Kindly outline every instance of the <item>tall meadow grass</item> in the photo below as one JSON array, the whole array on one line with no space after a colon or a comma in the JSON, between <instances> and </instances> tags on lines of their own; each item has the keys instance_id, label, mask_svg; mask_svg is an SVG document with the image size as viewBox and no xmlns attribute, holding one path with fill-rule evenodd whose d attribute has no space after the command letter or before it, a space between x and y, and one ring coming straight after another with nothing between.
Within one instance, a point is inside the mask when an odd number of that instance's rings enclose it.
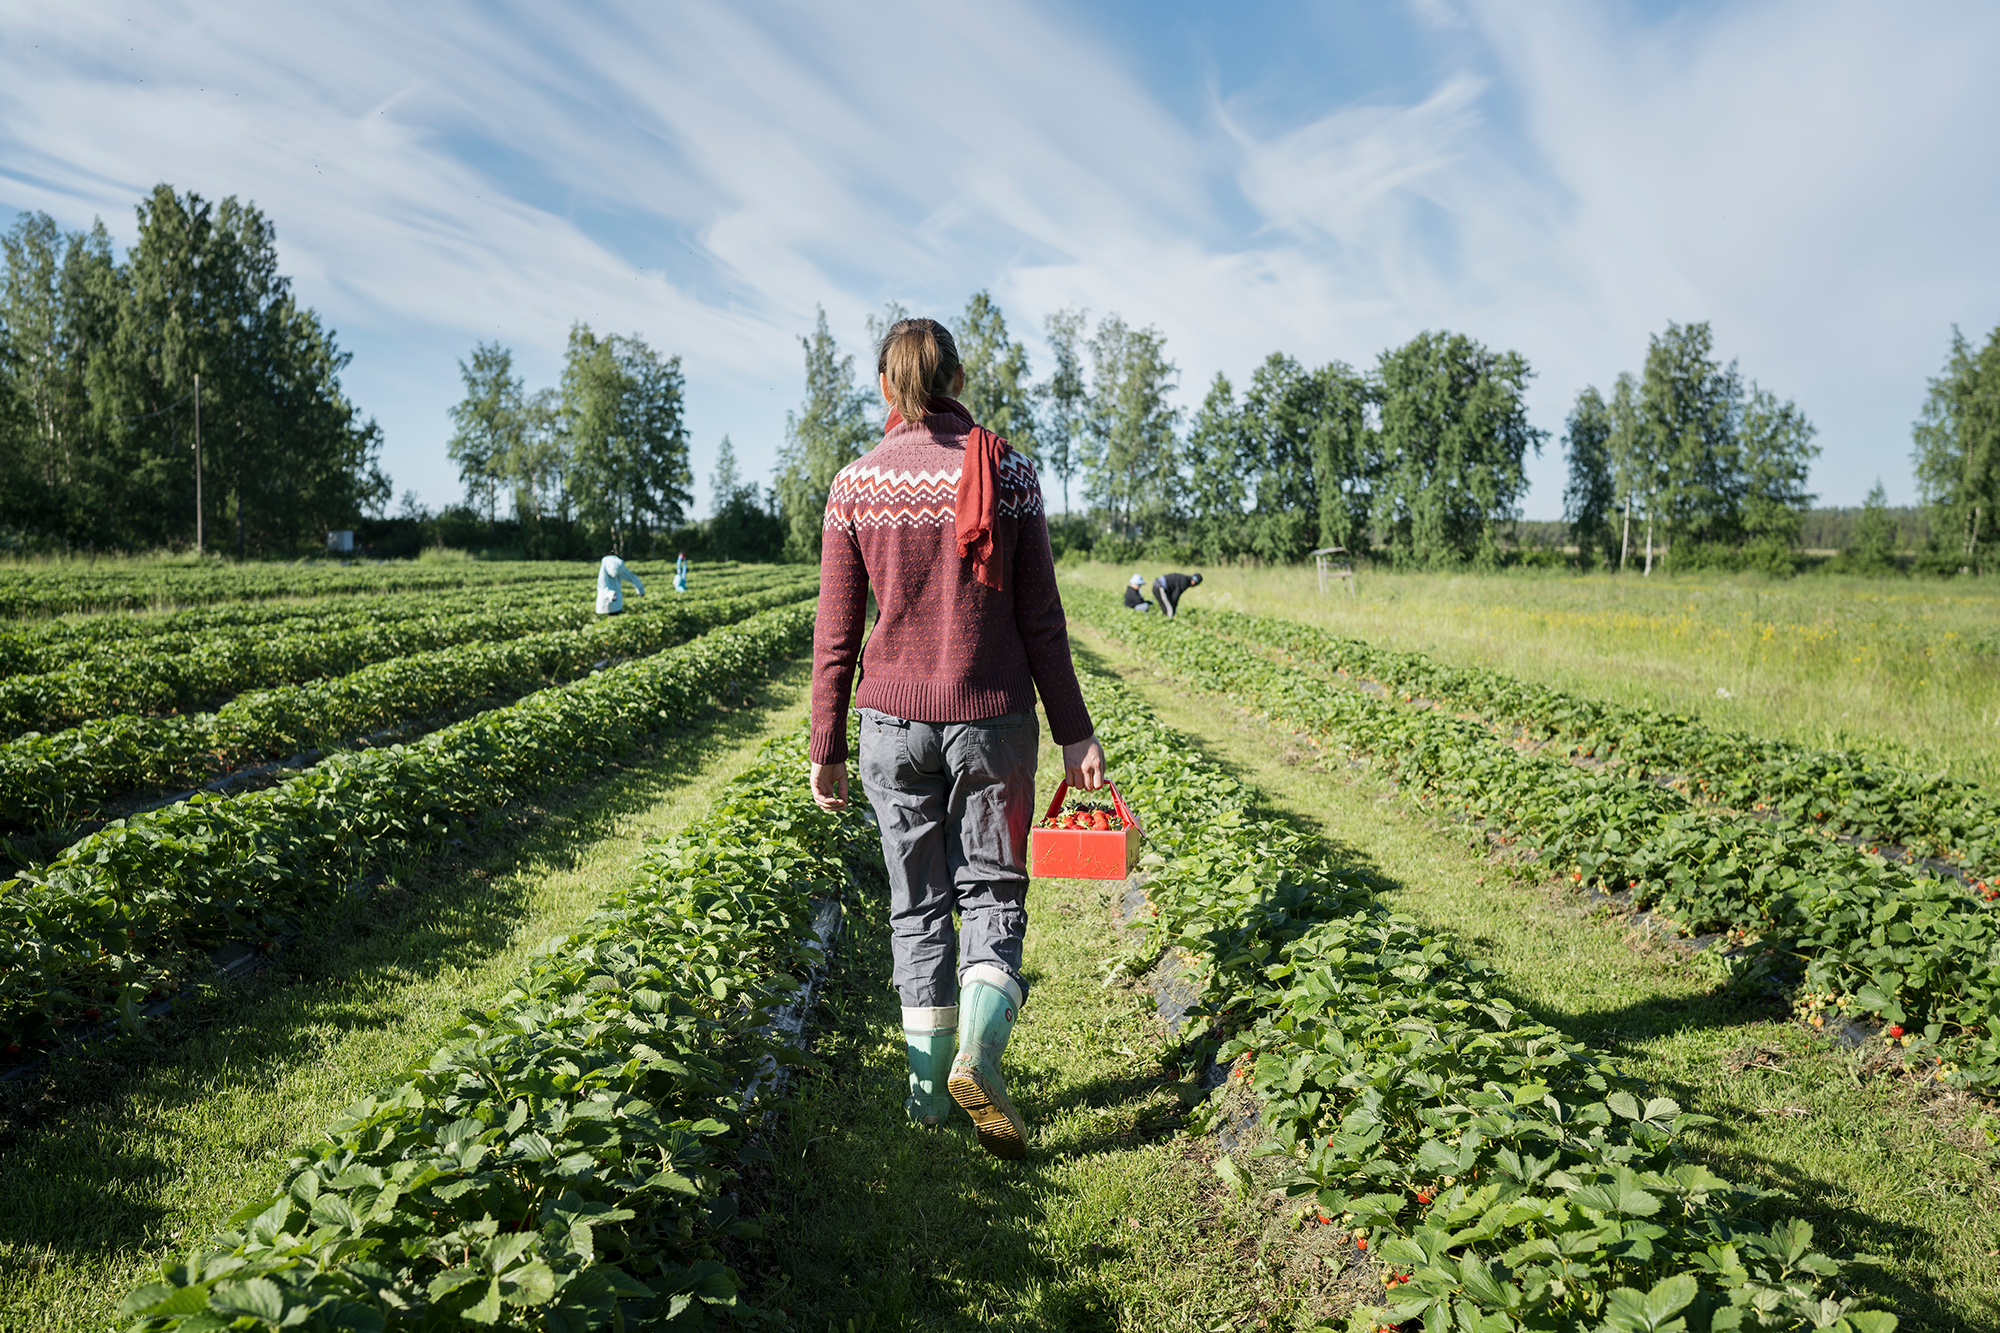
<instances>
[{"instance_id":1,"label":"tall meadow grass","mask_svg":"<svg viewBox=\"0 0 2000 1333\"><path fill-rule=\"evenodd\" d=\"M1938 581L1811 576L1781 581L1752 576L1370 573L1359 574L1352 597L1333 585L1321 596L1313 568L1212 568L1183 604L1287 617L1389 647L1423 651L1452 663L1487 666L1596 697L1696 714L1716 724L1819 746L1861 748L1919 769L2000 786L2000 579ZM1103 564L1066 568L1065 585L1115 593L1132 571Z\"/></svg>"}]
</instances>

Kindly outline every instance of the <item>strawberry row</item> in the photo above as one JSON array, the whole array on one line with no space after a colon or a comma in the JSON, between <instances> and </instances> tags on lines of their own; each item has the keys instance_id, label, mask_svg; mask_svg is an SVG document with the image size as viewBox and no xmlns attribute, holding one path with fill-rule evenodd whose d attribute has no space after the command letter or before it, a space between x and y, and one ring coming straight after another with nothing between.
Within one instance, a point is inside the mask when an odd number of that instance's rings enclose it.
<instances>
[{"instance_id":1,"label":"strawberry row","mask_svg":"<svg viewBox=\"0 0 2000 1333\"><path fill-rule=\"evenodd\" d=\"M1356 1268L1375 1270L1386 1295L1372 1322L1487 1330L1582 1327L1714 1330L1815 1326L1883 1333L1897 1321L1824 1295L1837 1264L1811 1249L1812 1227L1796 1219L1766 1230L1752 1219L1774 1196L1724 1179L1685 1154L1683 1134L1706 1120L1641 1087L1596 1055L1498 997L1491 973L1376 901L1362 876L1334 864L1316 841L1254 813L1252 794L1165 727L1125 687L1091 678L1086 690L1126 796L1148 815L1149 942L1192 960L1234 1076L1211 1107L1223 1119L1241 1087L1254 1097L1281 1180L1308 1225L1338 1227ZM1653 1321L1635 1325L1619 1318L1643 1306Z\"/></svg>"},{"instance_id":2,"label":"strawberry row","mask_svg":"<svg viewBox=\"0 0 2000 1333\"><path fill-rule=\"evenodd\" d=\"M1087 606L1081 611L1188 682L1232 697L1338 747L1368 755L1411 787L1526 845L1551 872L1566 871L1573 880L1631 893L1638 905L1655 907L1691 933L1729 929L1760 959L1787 966L1802 960L1806 991L1835 997L1836 1012L1907 1028L1905 1058L1927 1057L1951 1080L1978 1086L2000 1084L2000 909L1950 882L1804 830L1697 808L1679 794L1613 770L1590 772L1556 757L1524 753L1496 738L1485 726L1430 709L1404 707L1284 669L1257 652L1184 621L1159 626Z\"/></svg>"},{"instance_id":3,"label":"strawberry row","mask_svg":"<svg viewBox=\"0 0 2000 1333\"><path fill-rule=\"evenodd\" d=\"M59 830L86 818L106 799L148 787L184 787L262 760L351 744L354 738L399 724L475 711L499 697L518 695L554 679L576 676L603 659L646 655L756 612L814 597L815 582L795 579L782 587L741 596L680 600L609 619L584 614L588 627L531 633L499 643L475 642L397 658L329 679L243 693L213 713L114 717L51 735L30 735L0 745L0 831Z\"/></svg>"},{"instance_id":4,"label":"strawberry row","mask_svg":"<svg viewBox=\"0 0 2000 1333\"><path fill-rule=\"evenodd\" d=\"M150 651L108 653L60 671L0 680L0 736L11 738L33 731L51 731L90 720L128 714L151 714L209 707L242 691L345 674L371 664L459 644L511 639L532 633L575 628L594 622L593 605L586 595L561 598L388 623L365 623L329 633L308 619L276 632L197 636ZM813 575L793 572L786 586L810 586Z\"/></svg>"},{"instance_id":5,"label":"strawberry row","mask_svg":"<svg viewBox=\"0 0 2000 1333\"><path fill-rule=\"evenodd\" d=\"M292 1161L284 1185L238 1212L229 1230L170 1265L123 1302L130 1333L183 1333L227 1327L403 1333L478 1325L509 1329L716 1328L727 1320L740 1288L721 1247L758 1231L725 1193L748 1139L740 1091L764 1057L791 1058L764 1026L818 956L808 944L813 899L842 894L847 850L878 845L855 814L820 812L803 798L804 730L769 747L704 818L650 853L641 883L608 902L587 927L534 959L512 992L457 1030L423 1067L344 1113L312 1155Z\"/></svg>"},{"instance_id":6,"label":"strawberry row","mask_svg":"<svg viewBox=\"0 0 2000 1333\"><path fill-rule=\"evenodd\" d=\"M1648 777L1684 778L1711 803L1841 833L1874 843L1894 843L1965 865L1977 876L2000 874L2000 799L1976 785L1935 774L1919 774L1853 751L1824 750L1710 726L1694 717L1581 697L1486 669L1450 667L1419 653L1390 651L1287 620L1210 612L1202 623L1235 638L1272 647L1306 662L1379 682L1393 693L1429 699L1525 729L1538 739L1559 741L1579 755L1612 760Z\"/></svg>"},{"instance_id":7,"label":"strawberry row","mask_svg":"<svg viewBox=\"0 0 2000 1333\"><path fill-rule=\"evenodd\" d=\"M432 565L410 562L387 562L347 565L312 563L237 566L180 566L166 565L0 570L0 619L38 618L81 612L128 611L310 596L370 594L556 582L587 583L596 571L593 564L582 562L475 562Z\"/></svg>"},{"instance_id":8,"label":"strawberry row","mask_svg":"<svg viewBox=\"0 0 2000 1333\"><path fill-rule=\"evenodd\" d=\"M573 581L360 596L317 597L308 600L226 604L153 614L108 614L64 619L0 624L0 677L57 671L128 653L178 650L223 637L252 635L306 625L323 632L494 609L520 610L557 606L570 607L580 623L594 615L589 580ZM696 595L740 593L798 575L796 566L732 566L711 571L705 568L695 587Z\"/></svg>"},{"instance_id":9,"label":"strawberry row","mask_svg":"<svg viewBox=\"0 0 2000 1333\"><path fill-rule=\"evenodd\" d=\"M590 774L655 731L704 711L713 697L809 644L814 608L806 605L776 609L652 657L642 658L485 712L407 745L342 753L271 789L223 799L198 798L112 825L79 841L38 872L0 884L0 1027L17 1043L38 1038L82 1009L113 1008L136 1026L136 1006L151 992L172 986L181 962L225 938L263 939L342 898L357 875L385 857L441 839L454 824L485 817L535 792Z\"/></svg>"}]
</instances>

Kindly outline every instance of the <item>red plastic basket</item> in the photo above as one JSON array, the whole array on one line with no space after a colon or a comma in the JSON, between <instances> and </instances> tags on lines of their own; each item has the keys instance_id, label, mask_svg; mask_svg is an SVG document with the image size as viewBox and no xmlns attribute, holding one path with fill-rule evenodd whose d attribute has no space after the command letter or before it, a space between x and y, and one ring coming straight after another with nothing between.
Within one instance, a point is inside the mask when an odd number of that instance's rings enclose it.
<instances>
[{"instance_id":1,"label":"red plastic basket","mask_svg":"<svg viewBox=\"0 0 2000 1333\"><path fill-rule=\"evenodd\" d=\"M1031 830L1030 874L1046 878L1094 879L1122 880L1128 876L1136 864L1143 830L1113 783L1107 783L1118 815L1124 820L1126 827L1118 830L1083 830L1036 827ZM1060 810L1069 786L1066 780L1059 785L1044 818L1053 818Z\"/></svg>"}]
</instances>

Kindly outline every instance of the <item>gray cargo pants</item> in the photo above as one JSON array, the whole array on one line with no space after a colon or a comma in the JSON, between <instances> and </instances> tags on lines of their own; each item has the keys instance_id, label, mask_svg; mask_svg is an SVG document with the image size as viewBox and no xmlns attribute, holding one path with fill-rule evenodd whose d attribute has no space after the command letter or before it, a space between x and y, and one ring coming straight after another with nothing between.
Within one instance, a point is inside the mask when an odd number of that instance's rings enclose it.
<instances>
[{"instance_id":1,"label":"gray cargo pants","mask_svg":"<svg viewBox=\"0 0 2000 1333\"><path fill-rule=\"evenodd\" d=\"M1032 710L974 722L945 724L905 721L865 707L860 710L860 777L878 818L889 883L894 983L907 1009L955 1006L963 970L982 962L1002 968L1027 993L1020 971L1027 918L1025 856L1032 815L1040 727ZM953 935L952 911L961 917L962 937Z\"/></svg>"}]
</instances>

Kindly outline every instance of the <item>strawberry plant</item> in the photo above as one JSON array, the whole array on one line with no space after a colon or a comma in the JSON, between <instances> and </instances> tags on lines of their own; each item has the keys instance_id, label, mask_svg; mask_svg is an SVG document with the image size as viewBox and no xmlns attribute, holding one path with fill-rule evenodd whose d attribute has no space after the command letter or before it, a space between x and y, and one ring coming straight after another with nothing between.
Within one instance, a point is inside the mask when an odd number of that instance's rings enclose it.
<instances>
[{"instance_id":1,"label":"strawberry plant","mask_svg":"<svg viewBox=\"0 0 2000 1333\"><path fill-rule=\"evenodd\" d=\"M1760 814L1771 820L1837 832L1870 844L1895 843L1967 866L1975 876L2000 868L2000 800L1980 787L1934 774L1915 774L1860 753L1819 749L1715 727L1685 715L1588 699L1486 669L1449 667L1418 653L1389 651L1282 619L1204 610L1193 619L1245 644L1275 651L1291 659L1379 685L1394 695L1431 700L1568 747L1572 754L1617 764L1651 780L1678 781L1706 803Z\"/></svg>"},{"instance_id":2,"label":"strawberry plant","mask_svg":"<svg viewBox=\"0 0 2000 1333\"><path fill-rule=\"evenodd\" d=\"M361 624L332 632L309 620L284 630L235 635L174 635L161 644L145 640L146 651L131 651L129 646L55 671L0 680L0 734L11 737L114 715L159 713L205 707L246 689L342 675L368 665L459 644L498 641L563 630L584 631L598 624L592 605L571 593L540 605L480 609L452 615ZM676 614L684 604L677 600L638 614ZM812 581L795 573L787 582L797 590Z\"/></svg>"},{"instance_id":3,"label":"strawberry plant","mask_svg":"<svg viewBox=\"0 0 2000 1333\"><path fill-rule=\"evenodd\" d=\"M536 958L506 998L468 1020L422 1068L342 1114L314 1154L293 1161L281 1189L242 1208L223 1233L171 1263L123 1302L129 1333L275 1328L400 1333L477 1326L524 1330L723 1327L741 1284L725 1262L725 1243L760 1232L726 1194L756 1112L739 1093L762 1059L796 1059L764 1026L819 955L808 944L814 899L841 895L852 855L879 870L879 842L855 811L822 813L803 797L805 729L771 745L705 817L649 852L640 883L610 900L584 929Z\"/></svg>"},{"instance_id":4,"label":"strawberry plant","mask_svg":"<svg viewBox=\"0 0 2000 1333\"><path fill-rule=\"evenodd\" d=\"M1802 972L1805 990L1837 996L1842 1017L1869 1017L1921 1031L1942 1078L1979 1087L2000 1083L2000 914L1959 886L1807 831L1695 806L1685 796L1624 772L1578 768L1559 756L1525 753L1477 722L1330 685L1185 621L1168 628L1121 621L1086 603L1076 613L1138 646L1185 681L1229 695L1342 750L1369 755L1421 797L1471 815L1555 872L1631 894L1636 905L1655 907L1691 932L1733 931L1764 956Z\"/></svg>"},{"instance_id":5,"label":"strawberry plant","mask_svg":"<svg viewBox=\"0 0 2000 1333\"><path fill-rule=\"evenodd\" d=\"M762 610L811 598L817 581L796 579L764 592L672 602L631 615L592 619L581 628L533 633L501 643L474 643L396 658L333 679L246 693L213 713L109 718L53 735L31 735L0 746L0 831L50 830L86 817L104 799L144 787L190 785L256 761L347 744L356 736L405 722L474 710L555 679L576 676L603 659L644 655Z\"/></svg>"},{"instance_id":6,"label":"strawberry plant","mask_svg":"<svg viewBox=\"0 0 2000 1333\"><path fill-rule=\"evenodd\" d=\"M486 562L433 566L404 562L343 565L310 562L236 567L115 566L50 570L0 569L0 618L15 620L80 612L132 611L330 595L378 594L562 583L586 585L595 572L594 564L582 562Z\"/></svg>"},{"instance_id":7,"label":"strawberry plant","mask_svg":"<svg viewBox=\"0 0 2000 1333\"><path fill-rule=\"evenodd\" d=\"M228 798L198 798L114 824L79 841L41 870L0 884L0 1031L40 1030L101 995L132 1020L132 1000L169 983L176 965L225 938L270 938L281 926L338 902L364 868L397 851L434 844L455 828L546 788L591 773L659 728L702 711L717 692L801 650L810 640L813 610L807 605L773 609L688 643L480 713L408 745L342 753L271 789Z\"/></svg>"},{"instance_id":8,"label":"strawberry plant","mask_svg":"<svg viewBox=\"0 0 2000 1333\"><path fill-rule=\"evenodd\" d=\"M304 600L221 604L147 614L123 614L0 623L0 678L119 662L121 655L207 644L308 627L322 633L482 612L561 612L539 628L588 625L597 619L590 598L578 596L579 583L540 581L518 585L434 590L417 593L325 596ZM699 591L673 599L740 595L799 578L799 571L782 567L754 567L714 573L703 579Z\"/></svg>"},{"instance_id":9,"label":"strawberry plant","mask_svg":"<svg viewBox=\"0 0 2000 1333\"><path fill-rule=\"evenodd\" d=\"M1764 1192L1720 1177L1683 1153L1684 1131L1704 1122L1496 995L1491 974L1375 900L1365 881L1287 825L1255 818L1247 791L1167 729L1123 686L1091 678L1086 693L1125 790L1149 812L1152 871L1145 885L1151 945L1197 959L1203 1006L1258 1106L1286 1190L1319 1217L1353 1228L1354 1245L1390 1268L1380 1319L1432 1329L1677 1328L1692 1330L1812 1327L1887 1333L1895 1316L1862 1310L1824 1290L1839 1265L1811 1248L1812 1227L1799 1219L1765 1230L1746 1216Z\"/></svg>"}]
</instances>

